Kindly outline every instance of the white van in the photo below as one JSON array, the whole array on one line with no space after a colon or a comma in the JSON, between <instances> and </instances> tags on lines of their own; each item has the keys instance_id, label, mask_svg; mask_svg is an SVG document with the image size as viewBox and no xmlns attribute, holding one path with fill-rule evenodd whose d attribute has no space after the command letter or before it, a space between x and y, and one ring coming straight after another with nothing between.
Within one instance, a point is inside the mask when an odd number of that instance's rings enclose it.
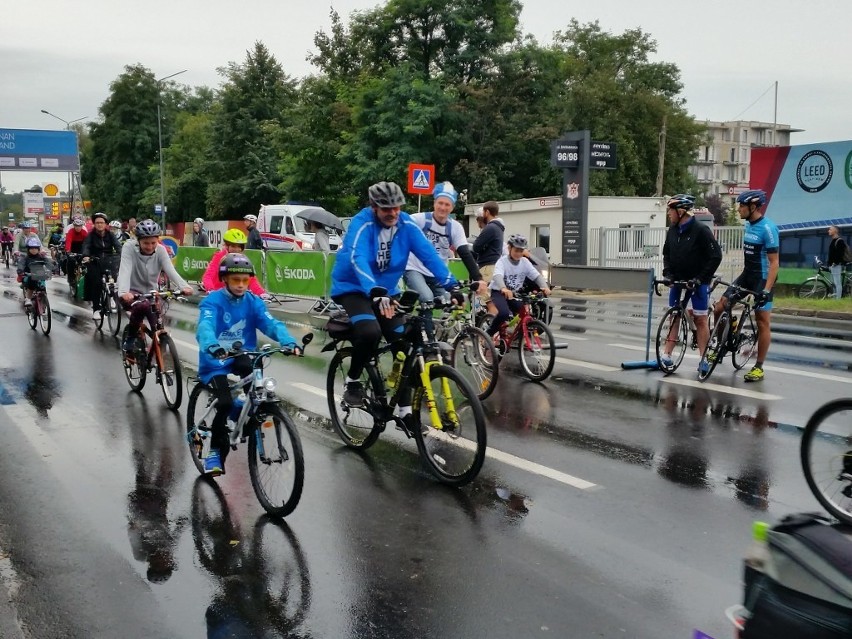
<instances>
[{"instance_id":1,"label":"white van","mask_svg":"<svg viewBox=\"0 0 852 639\"><path fill-rule=\"evenodd\" d=\"M262 236L265 246L270 250L313 250L314 233L306 231L306 221L295 214L303 210L317 207L304 205L277 204L273 205L261 205L258 215L258 229ZM335 230L329 229L329 243L332 251L336 251L341 243L340 237Z\"/></svg>"}]
</instances>

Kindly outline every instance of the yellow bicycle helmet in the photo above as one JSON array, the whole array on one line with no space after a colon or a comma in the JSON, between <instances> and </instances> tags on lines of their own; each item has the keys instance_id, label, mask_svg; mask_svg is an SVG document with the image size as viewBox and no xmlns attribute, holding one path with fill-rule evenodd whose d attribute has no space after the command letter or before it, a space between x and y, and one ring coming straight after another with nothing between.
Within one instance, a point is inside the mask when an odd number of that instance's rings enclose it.
<instances>
[{"instance_id":1,"label":"yellow bicycle helmet","mask_svg":"<svg viewBox=\"0 0 852 639\"><path fill-rule=\"evenodd\" d=\"M237 245L247 245L247 237L244 232L238 229L233 228L226 231L223 236L223 240L225 243Z\"/></svg>"}]
</instances>

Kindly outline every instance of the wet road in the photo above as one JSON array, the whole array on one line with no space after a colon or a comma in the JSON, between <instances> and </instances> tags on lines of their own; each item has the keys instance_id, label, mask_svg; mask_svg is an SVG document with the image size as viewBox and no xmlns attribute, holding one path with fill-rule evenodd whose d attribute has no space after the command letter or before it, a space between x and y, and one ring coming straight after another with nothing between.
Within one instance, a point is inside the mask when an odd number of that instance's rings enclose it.
<instances>
[{"instance_id":1,"label":"wet road","mask_svg":"<svg viewBox=\"0 0 852 639\"><path fill-rule=\"evenodd\" d=\"M300 505L283 525L266 519L251 490L242 450L229 458L228 473L213 485L198 479L182 437L185 404L179 416L165 409L158 387L149 383L140 396L127 390L115 340L94 334L87 310L73 307L57 282L49 284L56 314L50 338L29 330L12 287L0 276L0 333L4 338L0 356L0 469L0 576L27 637L686 637L696 628L716 638L731 636L721 611L740 599L739 562L754 518L771 520L791 511L816 508L798 469L798 426L824 400L849 394L850 374L786 365L768 373L764 385L746 385L726 367L714 374L711 385L693 385L691 373L662 379L658 373L616 370L620 361L637 358L636 343L619 345L619 335L569 340L551 381L539 386L506 374L487 405L490 455L477 482L464 490L446 490L421 470L412 446L390 431L364 456L343 448L328 426L324 384L326 360L319 335L304 360L277 360L272 367L298 420L306 458L306 485ZM173 309L172 330L183 358L194 363L194 306Z\"/></svg>"}]
</instances>

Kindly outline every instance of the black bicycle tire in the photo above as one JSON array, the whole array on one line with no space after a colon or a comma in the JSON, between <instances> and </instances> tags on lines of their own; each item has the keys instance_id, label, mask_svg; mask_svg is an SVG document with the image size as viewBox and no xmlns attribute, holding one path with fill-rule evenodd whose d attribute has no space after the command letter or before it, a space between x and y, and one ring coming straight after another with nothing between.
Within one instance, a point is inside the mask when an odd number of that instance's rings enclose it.
<instances>
[{"instance_id":1,"label":"black bicycle tire","mask_svg":"<svg viewBox=\"0 0 852 639\"><path fill-rule=\"evenodd\" d=\"M843 398L829 402L818 408L808 421L804 429L800 445L800 458L804 475L809 488L816 499L831 515L848 525L852 525L852 512L843 511L827 498L816 482L810 460L810 449L816 433L823 422L834 413L841 411L852 411L852 398Z\"/></svg>"},{"instance_id":2,"label":"black bicycle tire","mask_svg":"<svg viewBox=\"0 0 852 639\"><path fill-rule=\"evenodd\" d=\"M717 320L713 329L709 337L708 342L699 364L698 379L705 382L712 374L718 364L720 359L724 356L730 327L730 315L728 311L724 311ZM712 362L707 359L708 352L711 351L711 346L714 342L714 337L718 346L714 349L717 355ZM701 363L707 363L707 369L706 373L702 372L701 367ZM723 336L717 335L719 329L721 325Z\"/></svg>"},{"instance_id":3,"label":"black bicycle tire","mask_svg":"<svg viewBox=\"0 0 852 639\"><path fill-rule=\"evenodd\" d=\"M104 323L105 317L105 308L104 304L106 300L105 296L102 292L100 303L101 305L98 314L92 318L95 325L96 331L101 331Z\"/></svg>"},{"instance_id":4,"label":"black bicycle tire","mask_svg":"<svg viewBox=\"0 0 852 639\"><path fill-rule=\"evenodd\" d=\"M179 410L182 402L183 387L182 366L180 358L174 341L170 335L163 333L157 339L159 340L161 356L165 364L166 359L165 354L169 351L174 365L172 385L176 395L171 399L167 392L167 383L165 371L159 370L159 382L165 400L168 407L173 410Z\"/></svg>"},{"instance_id":5,"label":"black bicycle tire","mask_svg":"<svg viewBox=\"0 0 852 639\"><path fill-rule=\"evenodd\" d=\"M678 369L684 358L688 344L689 334L685 314L679 305L668 309L663 315L658 325L656 336L655 354L658 366L661 371L668 375L673 373ZM664 366L662 362L661 340L662 332L667 325L667 322L672 315L678 315L680 318L678 331L682 339L683 345L679 355L676 359L670 356L672 363L671 367ZM668 335L669 329L666 329L666 336ZM666 343L664 339L662 344Z\"/></svg>"},{"instance_id":6,"label":"black bicycle tire","mask_svg":"<svg viewBox=\"0 0 852 639\"><path fill-rule=\"evenodd\" d=\"M40 292L39 297L40 295L38 322L42 332L45 336L49 336L52 326L52 314L48 297L46 292Z\"/></svg>"},{"instance_id":7,"label":"black bicycle tire","mask_svg":"<svg viewBox=\"0 0 852 639\"><path fill-rule=\"evenodd\" d=\"M194 439L194 433L196 426L196 421L203 413L207 411L209 404L203 406L201 412L198 412L198 401L203 391L216 400L211 387L199 381L193 388L189 395L187 412L186 417L186 425L187 443L193 463L198 471L201 475L205 475L204 460L201 455L203 452L203 442Z\"/></svg>"},{"instance_id":8,"label":"black bicycle tire","mask_svg":"<svg viewBox=\"0 0 852 639\"><path fill-rule=\"evenodd\" d=\"M107 321L110 333L113 337L117 336L120 330L123 311L122 306L117 294L107 294L107 308L109 309L109 304L111 300L115 305L115 313L110 310L108 311Z\"/></svg>"},{"instance_id":9,"label":"black bicycle tire","mask_svg":"<svg viewBox=\"0 0 852 639\"><path fill-rule=\"evenodd\" d=\"M733 365L736 370L742 370L756 355L757 347L759 339L759 328L753 315L747 308L743 308L739 318L736 330L736 334L733 338L737 347L731 352ZM741 337L747 323L748 319L749 330L753 322L755 326L754 333L754 345L750 356L744 359L740 355Z\"/></svg>"},{"instance_id":10,"label":"black bicycle tire","mask_svg":"<svg viewBox=\"0 0 852 639\"><path fill-rule=\"evenodd\" d=\"M797 295L799 298L814 299L825 299L828 294L829 288L821 278L817 277L812 277L805 280L798 288Z\"/></svg>"},{"instance_id":11,"label":"black bicycle tire","mask_svg":"<svg viewBox=\"0 0 852 639\"><path fill-rule=\"evenodd\" d=\"M29 306L25 306L25 312L28 323L31 329L35 330L38 322L37 305L37 301L35 298L35 293L33 292L30 299L31 304Z\"/></svg>"},{"instance_id":12,"label":"black bicycle tire","mask_svg":"<svg viewBox=\"0 0 852 639\"><path fill-rule=\"evenodd\" d=\"M304 457L300 438L295 425L289 415L277 403L266 403L258 407L257 414L252 418L255 422L255 426L249 438L248 445L248 462L250 479L257 498L264 510L273 517L285 517L294 511L300 500L304 483ZM294 472L293 486L289 496L281 505L277 505L272 502L261 484L259 475L257 451L257 429L262 427L263 417L272 418L277 440L281 441L283 427L292 445L292 461Z\"/></svg>"},{"instance_id":13,"label":"black bicycle tire","mask_svg":"<svg viewBox=\"0 0 852 639\"><path fill-rule=\"evenodd\" d=\"M353 439L344 429L338 411L342 409L342 401L335 398L335 393L338 389L336 376L337 370L346 358L351 358L352 347L345 347L338 350L330 362L327 377L327 390L328 404L332 425L335 431L344 443L351 448L361 450L366 450L376 442L382 430L382 424L372 416L373 420L372 427L362 440ZM365 365L370 383L370 389L364 389L370 391L378 387L373 383L378 374L370 363ZM366 414L370 412L364 410Z\"/></svg>"},{"instance_id":14,"label":"black bicycle tire","mask_svg":"<svg viewBox=\"0 0 852 639\"><path fill-rule=\"evenodd\" d=\"M148 354L147 349L137 349L134 354L134 363L127 363L127 354L122 350L122 360L126 378L131 389L136 392L141 392L145 385L147 378L147 360ZM134 366L140 372L139 380L134 382L131 378L128 370ZM138 361L141 357L144 361L142 362Z\"/></svg>"},{"instance_id":15,"label":"black bicycle tire","mask_svg":"<svg viewBox=\"0 0 852 639\"><path fill-rule=\"evenodd\" d=\"M483 388L481 384L474 388L478 391L478 398L482 401L489 397L493 392L499 378L500 362L499 355L493 341L487 333L479 327L468 325L463 326L453 342L452 346L451 365L458 370L456 363L456 359L459 346L466 335L471 334L476 335L482 342L488 350L492 363L491 369L492 373L491 377L487 385Z\"/></svg>"},{"instance_id":16,"label":"black bicycle tire","mask_svg":"<svg viewBox=\"0 0 852 639\"><path fill-rule=\"evenodd\" d=\"M484 411L482 405L475 392L464 377L453 368L445 365L436 364L429 368L430 381L443 376L452 379L468 398L468 402L473 412L477 441L477 446L471 466L464 472L458 475L451 475L443 471L440 465L428 452L420 420L419 404L425 393L422 385L415 389L413 405L414 426L413 433L418 449L421 458L432 475L442 483L456 487L463 486L471 482L479 473L484 462L487 448L487 432Z\"/></svg>"},{"instance_id":17,"label":"black bicycle tire","mask_svg":"<svg viewBox=\"0 0 852 639\"><path fill-rule=\"evenodd\" d=\"M552 372L555 365L555 344L552 332L546 324L540 320L536 319L531 319L523 326L515 330L518 351L519 355L519 364L524 373L531 381L540 382L546 380ZM524 357L525 350L523 344L524 337L534 326L547 336L548 341L550 345L548 363L543 372L535 374L529 368Z\"/></svg>"}]
</instances>

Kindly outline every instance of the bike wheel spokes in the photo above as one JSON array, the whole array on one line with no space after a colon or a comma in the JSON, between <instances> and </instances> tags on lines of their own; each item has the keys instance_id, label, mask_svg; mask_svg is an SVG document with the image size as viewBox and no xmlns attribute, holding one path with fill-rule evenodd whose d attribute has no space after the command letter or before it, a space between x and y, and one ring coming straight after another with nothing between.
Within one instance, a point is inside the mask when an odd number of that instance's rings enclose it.
<instances>
[{"instance_id":1,"label":"bike wheel spokes","mask_svg":"<svg viewBox=\"0 0 852 639\"><path fill-rule=\"evenodd\" d=\"M737 371L743 368L756 356L758 345L758 339L759 333L751 317L743 313L741 317L737 333L733 338L735 341L735 347L732 351L732 362Z\"/></svg>"},{"instance_id":2,"label":"bike wheel spokes","mask_svg":"<svg viewBox=\"0 0 852 639\"><path fill-rule=\"evenodd\" d=\"M294 423L281 409L277 404L262 405L256 417L257 424L250 436L248 448L250 478L257 497L262 506L270 515L282 517L292 512L300 500L304 479L304 461L300 439Z\"/></svg>"},{"instance_id":3,"label":"bike wheel spokes","mask_svg":"<svg viewBox=\"0 0 852 639\"><path fill-rule=\"evenodd\" d=\"M656 342L656 352L657 362L660 370L667 374L675 372L682 362L686 351L689 346L689 333L687 323L680 308L674 307L667 310L661 320L657 331Z\"/></svg>"},{"instance_id":4,"label":"bike wheel spokes","mask_svg":"<svg viewBox=\"0 0 852 639\"><path fill-rule=\"evenodd\" d=\"M706 380L712 373L723 357L725 352L725 345L728 338L729 326L729 315L725 312L716 323L710 335L707 346L703 354L699 363L698 376L699 380Z\"/></svg>"},{"instance_id":5,"label":"bike wheel spokes","mask_svg":"<svg viewBox=\"0 0 852 639\"><path fill-rule=\"evenodd\" d=\"M46 293L41 293L39 297L38 312L38 318L40 327L44 335L49 335L52 324L52 316L49 302Z\"/></svg>"},{"instance_id":6,"label":"bike wheel spokes","mask_svg":"<svg viewBox=\"0 0 852 639\"><path fill-rule=\"evenodd\" d=\"M25 308L27 320L30 328L34 330L38 321L38 310L37 306L38 302L34 293L31 298L31 305L26 307Z\"/></svg>"},{"instance_id":7,"label":"bike wheel spokes","mask_svg":"<svg viewBox=\"0 0 852 639\"><path fill-rule=\"evenodd\" d=\"M116 336L120 329L122 313L122 309L120 305L116 294L115 293L107 295L107 304L105 308L107 309L107 321L110 332L112 336Z\"/></svg>"},{"instance_id":8,"label":"bike wheel spokes","mask_svg":"<svg viewBox=\"0 0 852 639\"><path fill-rule=\"evenodd\" d=\"M376 441L381 431L381 425L366 408L375 405L374 390L369 378L368 370L366 366L360 380L366 393L366 406L362 408L352 407L343 402L346 380L351 362L351 348L347 347L339 350L332 359L327 376L327 393L329 410L333 427L347 446L358 449L367 449Z\"/></svg>"},{"instance_id":9,"label":"bike wheel spokes","mask_svg":"<svg viewBox=\"0 0 852 639\"><path fill-rule=\"evenodd\" d=\"M819 409L810 419L803 434L801 445L801 459L806 480L815 497L833 516L847 524L852 525L852 399L843 399L828 403Z\"/></svg>"},{"instance_id":10,"label":"bike wheel spokes","mask_svg":"<svg viewBox=\"0 0 852 639\"><path fill-rule=\"evenodd\" d=\"M798 296L801 298L825 299L828 293L828 287L825 282L818 278L810 278L800 285L798 292Z\"/></svg>"},{"instance_id":11,"label":"bike wheel spokes","mask_svg":"<svg viewBox=\"0 0 852 639\"><path fill-rule=\"evenodd\" d=\"M125 375L128 382L132 390L139 392L144 388L147 376L147 354L145 346L141 345L132 352L126 352L122 351L122 357ZM142 342L141 338L137 338L138 341Z\"/></svg>"},{"instance_id":12,"label":"bike wheel spokes","mask_svg":"<svg viewBox=\"0 0 852 639\"><path fill-rule=\"evenodd\" d=\"M470 482L478 473L484 460L487 442L485 420L481 404L474 391L458 371L446 366L431 366L430 371L430 387L435 399L434 411L430 408L425 391L421 386L414 395L413 412L415 419L414 434L419 450L429 469L440 481L453 485L462 485Z\"/></svg>"},{"instance_id":13,"label":"bike wheel spokes","mask_svg":"<svg viewBox=\"0 0 852 639\"><path fill-rule=\"evenodd\" d=\"M497 382L499 371L499 357L492 340L485 332L478 328L470 326L466 326L454 341L452 355L452 366L463 375L477 393L481 401L487 398L493 391Z\"/></svg>"},{"instance_id":14,"label":"bike wheel spokes","mask_svg":"<svg viewBox=\"0 0 852 639\"><path fill-rule=\"evenodd\" d=\"M518 329L521 333L518 339L519 358L521 366L527 377L534 381L541 381L547 378L552 371L555 361L555 352L553 336L548 327L541 320L530 320L525 326Z\"/></svg>"},{"instance_id":15,"label":"bike wheel spokes","mask_svg":"<svg viewBox=\"0 0 852 639\"><path fill-rule=\"evenodd\" d=\"M182 401L182 393L183 389L181 363L175 344L170 336L163 334L159 336L160 351L162 360L159 380L166 403L170 409L178 409Z\"/></svg>"},{"instance_id":16,"label":"bike wheel spokes","mask_svg":"<svg viewBox=\"0 0 852 639\"><path fill-rule=\"evenodd\" d=\"M190 395L187 409L186 424L187 442L192 460L199 473L204 474L204 459L209 451L212 431L210 430L215 412L208 410L215 399L211 387L199 382L193 389Z\"/></svg>"}]
</instances>

